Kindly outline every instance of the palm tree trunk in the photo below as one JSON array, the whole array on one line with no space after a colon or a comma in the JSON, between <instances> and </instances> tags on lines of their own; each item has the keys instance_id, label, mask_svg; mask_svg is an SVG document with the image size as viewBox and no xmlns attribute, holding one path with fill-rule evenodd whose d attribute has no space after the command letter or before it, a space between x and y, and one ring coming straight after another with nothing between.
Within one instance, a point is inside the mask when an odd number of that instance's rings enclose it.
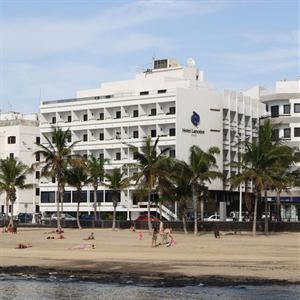
<instances>
[{"instance_id":1,"label":"palm tree trunk","mask_svg":"<svg viewBox=\"0 0 300 300\"><path fill-rule=\"evenodd\" d=\"M112 230L115 230L116 228L116 210L117 202L116 204L114 200L113 206L114 208L113 213L113 217Z\"/></svg>"},{"instance_id":2,"label":"palm tree trunk","mask_svg":"<svg viewBox=\"0 0 300 300\"><path fill-rule=\"evenodd\" d=\"M202 196L200 199L200 207L201 213L200 218L203 223L204 219L204 199Z\"/></svg>"},{"instance_id":3,"label":"palm tree trunk","mask_svg":"<svg viewBox=\"0 0 300 300\"><path fill-rule=\"evenodd\" d=\"M79 218L79 212L81 199L82 195L81 196L81 191L79 188L77 191L78 195L77 202L77 209L76 218L78 229L82 229Z\"/></svg>"},{"instance_id":4,"label":"palm tree trunk","mask_svg":"<svg viewBox=\"0 0 300 300\"><path fill-rule=\"evenodd\" d=\"M162 213L162 204L160 200L159 202L159 209L160 219L162 219L163 218Z\"/></svg>"},{"instance_id":5,"label":"palm tree trunk","mask_svg":"<svg viewBox=\"0 0 300 300\"><path fill-rule=\"evenodd\" d=\"M151 196L151 192L148 192L148 198L147 209L148 215L147 213L148 217L148 228L150 235L152 232L152 228L151 217L150 210Z\"/></svg>"},{"instance_id":6,"label":"palm tree trunk","mask_svg":"<svg viewBox=\"0 0 300 300\"><path fill-rule=\"evenodd\" d=\"M265 190L264 205L265 203L265 215L264 226L265 224L264 228L264 232L266 236L268 233L268 207L267 194L267 190Z\"/></svg>"},{"instance_id":7,"label":"palm tree trunk","mask_svg":"<svg viewBox=\"0 0 300 300\"><path fill-rule=\"evenodd\" d=\"M9 218L9 194L10 193L6 192L6 213L5 211L6 218L5 216L6 221L6 223Z\"/></svg>"},{"instance_id":8,"label":"palm tree trunk","mask_svg":"<svg viewBox=\"0 0 300 300\"><path fill-rule=\"evenodd\" d=\"M186 222L186 213L184 209L182 217L183 226L183 229L185 234L188 234Z\"/></svg>"},{"instance_id":9,"label":"palm tree trunk","mask_svg":"<svg viewBox=\"0 0 300 300\"><path fill-rule=\"evenodd\" d=\"M57 229L60 229L61 228L60 217L60 199L61 195L60 190L60 181L57 177L57 195L56 199L57 205Z\"/></svg>"},{"instance_id":10,"label":"palm tree trunk","mask_svg":"<svg viewBox=\"0 0 300 300\"><path fill-rule=\"evenodd\" d=\"M97 187L98 186L94 185L94 220L97 221Z\"/></svg>"},{"instance_id":11,"label":"palm tree trunk","mask_svg":"<svg viewBox=\"0 0 300 300\"><path fill-rule=\"evenodd\" d=\"M63 214L64 204L64 195L65 189L63 185L61 189L62 190L61 194L62 193L60 200L61 204L60 202L61 206L61 216Z\"/></svg>"},{"instance_id":12,"label":"palm tree trunk","mask_svg":"<svg viewBox=\"0 0 300 300\"><path fill-rule=\"evenodd\" d=\"M194 212L194 235L197 235L198 233L198 218L197 201L197 195L195 186L193 184L192 189L193 206Z\"/></svg>"},{"instance_id":13,"label":"palm tree trunk","mask_svg":"<svg viewBox=\"0 0 300 300\"><path fill-rule=\"evenodd\" d=\"M281 220L281 211L280 196L280 191L277 191L277 195L276 199L277 205L277 221L280 222Z\"/></svg>"},{"instance_id":14,"label":"palm tree trunk","mask_svg":"<svg viewBox=\"0 0 300 300\"><path fill-rule=\"evenodd\" d=\"M256 236L256 228L257 212L257 206L258 198L258 194L255 194L254 212L253 219L253 225L252 232L253 236Z\"/></svg>"}]
</instances>

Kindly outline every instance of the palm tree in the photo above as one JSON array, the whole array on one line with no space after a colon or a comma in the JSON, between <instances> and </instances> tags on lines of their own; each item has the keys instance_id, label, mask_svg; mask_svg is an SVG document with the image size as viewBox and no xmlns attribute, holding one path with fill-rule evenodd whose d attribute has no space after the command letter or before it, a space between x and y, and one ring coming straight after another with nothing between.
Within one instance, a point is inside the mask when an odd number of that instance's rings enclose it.
<instances>
[{"instance_id":1,"label":"palm tree","mask_svg":"<svg viewBox=\"0 0 300 300\"><path fill-rule=\"evenodd\" d=\"M253 236L257 235L256 234L257 208L258 202L261 198L264 191L267 191L268 188L274 186L274 176L280 167L278 165L278 161L291 161L291 156L293 155L293 151L290 147L281 144L280 140L274 140L273 135L273 126L269 120L260 126L258 139L251 142L248 140L244 141L245 147L245 153L242 153L241 162L231 164L239 168L240 172L229 179L231 183L232 187L237 187L242 183L252 181L254 188L253 192L254 194L254 204L253 227ZM265 233L267 233L268 225L268 207L267 198L265 195Z\"/></svg>"},{"instance_id":2,"label":"palm tree","mask_svg":"<svg viewBox=\"0 0 300 300\"><path fill-rule=\"evenodd\" d=\"M193 207L194 213L194 234L196 235L198 232L198 196L200 193L201 205L201 222L204 218L204 197L207 190L206 183L210 183L212 179L223 178L223 174L217 171L217 162L215 156L221 152L217 147L213 147L209 148L207 152L204 151L197 146L192 146L190 149L189 165L185 163L185 167L187 171L188 175L190 179L190 183L192 190Z\"/></svg>"},{"instance_id":3,"label":"palm tree","mask_svg":"<svg viewBox=\"0 0 300 300\"><path fill-rule=\"evenodd\" d=\"M26 176L30 171L29 167L24 164L20 161L12 157L0 160L0 190L5 191L6 195L6 216L8 220L8 213L9 201L11 205L11 214L10 223L13 227L13 211L14 204L16 200L16 189L27 189L32 187L32 184L25 184Z\"/></svg>"},{"instance_id":4,"label":"palm tree","mask_svg":"<svg viewBox=\"0 0 300 300\"><path fill-rule=\"evenodd\" d=\"M96 222L97 220L97 192L99 184L101 184L104 177L105 172L104 169L104 164L108 161L102 158L96 158L95 156L91 155L88 159L87 163L88 173L88 182L92 184L94 193L94 217Z\"/></svg>"},{"instance_id":5,"label":"palm tree","mask_svg":"<svg viewBox=\"0 0 300 300\"><path fill-rule=\"evenodd\" d=\"M66 182L71 186L76 188L76 192L77 210L76 217L77 221L78 229L81 229L81 226L79 218L80 203L82 202L82 189L88 182L88 172L86 164L86 162L82 160L80 163L78 160L78 163L73 165L69 168L67 169L65 174L66 178Z\"/></svg>"},{"instance_id":6,"label":"palm tree","mask_svg":"<svg viewBox=\"0 0 300 300\"><path fill-rule=\"evenodd\" d=\"M186 234L188 233L186 223L186 217L187 205L188 201L192 198L192 191L190 187L191 178L190 177L191 173L185 162L178 160L175 159L171 160L170 169L171 171L169 176L163 178L164 180L161 184L161 188L160 186L162 196L177 202L179 206L178 210L179 214L182 219L184 232Z\"/></svg>"},{"instance_id":7,"label":"palm tree","mask_svg":"<svg viewBox=\"0 0 300 300\"><path fill-rule=\"evenodd\" d=\"M113 213L113 217L112 230L115 230L116 226L116 210L118 203L119 197L119 193L125 188L129 186L129 182L128 178L124 178L125 172L121 172L119 168L114 168L111 173L106 173L105 176L108 180L110 184L106 184L107 187L112 190L112 195L113 209L114 207Z\"/></svg>"},{"instance_id":8,"label":"palm tree","mask_svg":"<svg viewBox=\"0 0 300 300\"><path fill-rule=\"evenodd\" d=\"M129 145L134 157L138 161L133 166L139 170L136 175L132 176L132 179L139 183L139 189L146 190L148 197L147 205L148 221L148 226L149 232L152 232L152 227L150 215L151 194L156 186L158 177L161 176L167 176L168 172L162 167L163 162L167 157L163 155L170 149L165 147L158 155L158 146L159 138L157 138L153 144L150 136L145 139L144 145L141 149L141 152L136 146Z\"/></svg>"},{"instance_id":9,"label":"palm tree","mask_svg":"<svg viewBox=\"0 0 300 300\"><path fill-rule=\"evenodd\" d=\"M68 145L68 140L71 135L69 128L65 131L57 127L53 127L51 134L51 141L45 134L44 136L47 142L47 145L40 144L38 145L41 149L33 153L36 155L43 156L44 160L41 164L43 165L41 171L41 175L47 177L55 177L57 184L57 195L56 199L57 203L57 228L61 228L60 217L59 203L63 201L64 185L64 181L63 177L64 170L71 162L74 156L71 153L74 146L77 142L73 142L72 144Z\"/></svg>"}]
</instances>

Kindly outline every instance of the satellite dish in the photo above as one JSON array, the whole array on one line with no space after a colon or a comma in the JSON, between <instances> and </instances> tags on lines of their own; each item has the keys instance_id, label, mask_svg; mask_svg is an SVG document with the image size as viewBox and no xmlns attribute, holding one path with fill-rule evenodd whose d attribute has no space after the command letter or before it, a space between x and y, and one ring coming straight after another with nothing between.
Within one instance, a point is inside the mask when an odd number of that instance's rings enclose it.
<instances>
[{"instance_id":1,"label":"satellite dish","mask_svg":"<svg viewBox=\"0 0 300 300\"><path fill-rule=\"evenodd\" d=\"M190 67L195 67L196 65L196 63L194 59L192 58L188 58L187 61L187 66Z\"/></svg>"}]
</instances>

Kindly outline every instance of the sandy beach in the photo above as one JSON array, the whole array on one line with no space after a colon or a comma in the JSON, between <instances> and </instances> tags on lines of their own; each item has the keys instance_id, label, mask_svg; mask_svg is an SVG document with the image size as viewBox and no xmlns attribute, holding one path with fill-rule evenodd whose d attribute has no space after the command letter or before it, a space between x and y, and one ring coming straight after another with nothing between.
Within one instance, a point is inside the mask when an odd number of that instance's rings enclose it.
<instances>
[{"instance_id":1,"label":"sandy beach","mask_svg":"<svg viewBox=\"0 0 300 300\"><path fill-rule=\"evenodd\" d=\"M170 247L162 246L151 248L151 236L143 230L143 239L139 241L137 232L133 233L128 230L113 231L109 229L80 230L74 229L65 229L65 240L48 240L46 232L52 229L25 229L20 228L17 234L0 233L0 267L12 270L11 266L26 267L35 267L68 270L91 270L95 272L132 274L168 276L188 276L200 278L204 276L235 278L249 278L265 280L285 280L291 282L299 282L299 251L300 233L273 233L268 236L260 235L254 238L248 233L233 235L221 235L221 239L215 239L212 233L206 233L196 237L192 234L186 235L179 233L173 234L177 244ZM96 249L92 250L84 250L80 249L70 250L70 248L81 246L87 244L94 244ZM20 243L29 243L34 247L26 249L14 249ZM82 240L94 231L95 241L88 241Z\"/></svg>"}]
</instances>

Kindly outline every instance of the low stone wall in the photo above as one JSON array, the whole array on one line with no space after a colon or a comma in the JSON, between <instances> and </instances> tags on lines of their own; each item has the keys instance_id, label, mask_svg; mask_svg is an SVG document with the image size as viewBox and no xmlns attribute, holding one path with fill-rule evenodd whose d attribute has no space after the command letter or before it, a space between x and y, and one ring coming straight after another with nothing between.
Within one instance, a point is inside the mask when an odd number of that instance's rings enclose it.
<instances>
[{"instance_id":1,"label":"low stone wall","mask_svg":"<svg viewBox=\"0 0 300 300\"><path fill-rule=\"evenodd\" d=\"M220 231L252 231L252 222L198 222L198 227L199 231L212 231L216 229ZM269 231L274 232L300 232L300 222L269 222ZM116 227L122 229L128 229L132 226L134 226L136 230L144 230L148 229L148 221L134 221L116 220ZM83 228L112 228L112 221L107 220L97 221L98 222L90 221L82 221L81 224ZM164 224L165 227L169 227L173 229L173 231L183 231L183 226L182 222L178 221L165 221ZM37 227L56 227L56 221L52 221L42 225L40 224L33 224L29 223L23 224L17 224L18 227L28 227L32 228ZM77 228L77 223L73 221L66 221L61 223L64 228ZM257 232L264 232L264 221L257 221ZM194 222L187 222L187 227L188 231L192 232L194 228ZM152 222L152 225L159 228L159 222ZM4 226L3 222L0 221L0 227Z\"/></svg>"}]
</instances>

